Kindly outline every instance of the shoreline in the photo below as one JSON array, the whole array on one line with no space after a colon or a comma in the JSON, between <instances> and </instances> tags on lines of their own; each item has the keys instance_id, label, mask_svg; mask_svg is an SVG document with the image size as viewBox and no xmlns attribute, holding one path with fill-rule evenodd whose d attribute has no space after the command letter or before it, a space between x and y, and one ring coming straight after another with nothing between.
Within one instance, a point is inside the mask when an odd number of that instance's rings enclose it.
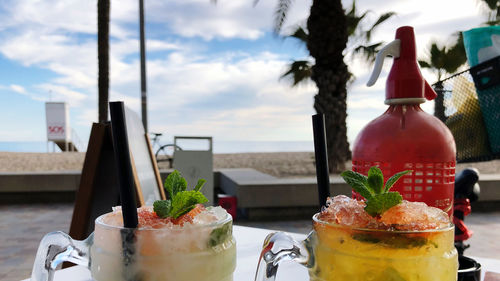
<instances>
[{"instance_id":1,"label":"shoreline","mask_svg":"<svg viewBox=\"0 0 500 281\"><path fill-rule=\"evenodd\" d=\"M214 169L233 168L252 168L270 175L283 178L290 177L315 177L314 152L252 152L250 153L235 153L213 154ZM0 172L31 172L81 170L85 156L84 152L50 153L10 152L4 152L0 151ZM457 164L456 170L459 171L468 167L474 167L478 169L481 174L500 174L500 159L484 162L463 163ZM159 169L169 168L167 162L161 162ZM350 169L352 163L348 162L345 169Z\"/></svg>"}]
</instances>

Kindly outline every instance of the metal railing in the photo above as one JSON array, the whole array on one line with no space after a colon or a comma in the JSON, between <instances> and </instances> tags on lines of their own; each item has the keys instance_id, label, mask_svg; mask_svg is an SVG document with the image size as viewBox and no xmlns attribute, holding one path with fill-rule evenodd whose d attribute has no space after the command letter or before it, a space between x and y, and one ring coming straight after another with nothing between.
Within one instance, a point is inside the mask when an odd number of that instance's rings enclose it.
<instances>
[{"instance_id":1,"label":"metal railing","mask_svg":"<svg viewBox=\"0 0 500 281\"><path fill-rule=\"evenodd\" d=\"M495 121L489 119L496 118L491 112L491 101L483 98L484 93L481 91L477 91L470 69L468 69L435 83L433 86L438 96L435 100L435 116L445 123L454 136L457 149L457 162L470 162L487 161L500 158L500 152L496 151L492 145L492 127L487 125ZM495 86L487 91L497 91L496 98L500 100L500 86ZM496 120L497 124L500 124L500 120ZM499 107L496 111L500 111Z\"/></svg>"}]
</instances>

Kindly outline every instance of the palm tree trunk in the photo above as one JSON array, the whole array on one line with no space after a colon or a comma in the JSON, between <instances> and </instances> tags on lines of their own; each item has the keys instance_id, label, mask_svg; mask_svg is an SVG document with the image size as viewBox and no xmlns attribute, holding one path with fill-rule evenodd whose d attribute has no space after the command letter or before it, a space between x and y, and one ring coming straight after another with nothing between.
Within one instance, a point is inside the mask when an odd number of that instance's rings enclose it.
<instances>
[{"instance_id":1,"label":"palm tree trunk","mask_svg":"<svg viewBox=\"0 0 500 281\"><path fill-rule=\"evenodd\" d=\"M108 121L109 81L109 31L110 9L110 0L98 0L97 4L98 12L98 119L100 123Z\"/></svg>"},{"instance_id":2,"label":"palm tree trunk","mask_svg":"<svg viewBox=\"0 0 500 281\"><path fill-rule=\"evenodd\" d=\"M443 122L447 121L446 120L444 102L444 94L445 92L443 84L439 82L435 84L434 89L437 94L436 98L434 100L434 116L441 120Z\"/></svg>"},{"instance_id":3,"label":"palm tree trunk","mask_svg":"<svg viewBox=\"0 0 500 281\"><path fill-rule=\"evenodd\" d=\"M307 24L310 33L307 45L309 52L315 59L311 77L318 87L318 94L315 96L314 107L317 112L325 114L325 123L327 134L328 161L330 166L330 172L339 172L345 169L345 162L350 159L351 155L347 138L347 129L346 122L347 112L346 101L347 95L346 86L349 76L347 67L343 60L343 51L346 47L348 37L347 33L345 13L340 0L313 0Z\"/></svg>"}]
</instances>

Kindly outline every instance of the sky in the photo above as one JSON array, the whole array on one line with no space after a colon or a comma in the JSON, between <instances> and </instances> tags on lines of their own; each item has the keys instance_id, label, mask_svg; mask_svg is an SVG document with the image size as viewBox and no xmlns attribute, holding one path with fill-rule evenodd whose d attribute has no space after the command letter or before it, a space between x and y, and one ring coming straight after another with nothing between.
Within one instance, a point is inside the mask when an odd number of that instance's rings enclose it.
<instances>
[{"instance_id":1,"label":"sky","mask_svg":"<svg viewBox=\"0 0 500 281\"><path fill-rule=\"evenodd\" d=\"M216 5L209 0L145 0L148 113L149 131L165 133L163 139L168 142L175 135L212 135L215 141L307 141L312 140L311 115L315 113L313 107L313 98L317 91L313 82L292 89L288 80L278 79L292 59L307 59L307 50L294 39L283 39L272 34L273 14L277 1L261 0L253 7L253 0L218 0ZM83 143L87 143L92 122L97 122L97 1L65 0L1 0L0 5L0 92L0 141L46 141L45 101L64 101L70 106L70 125ZM380 1L358 0L358 10L369 10L368 23L382 12L393 11L398 14L381 26L373 35L374 40L388 42L392 41L396 27L406 25L414 26L417 38L418 56L425 59L431 39L446 44L453 32L474 28L485 21L485 13L478 0L392 0ZM111 0L110 43L110 101L121 100L140 115L140 81L138 0ZM345 59L356 80L348 89L348 138L351 144L358 133L368 122L385 111L384 98L385 77L392 63L387 59L380 79L371 89L365 86L371 68L360 59ZM282 33L286 34L308 17L311 0L294 0ZM437 79L434 73L423 71L424 76L431 84ZM432 103L428 102L422 107L432 113ZM350 7L352 1L343 1L344 7Z\"/></svg>"}]
</instances>

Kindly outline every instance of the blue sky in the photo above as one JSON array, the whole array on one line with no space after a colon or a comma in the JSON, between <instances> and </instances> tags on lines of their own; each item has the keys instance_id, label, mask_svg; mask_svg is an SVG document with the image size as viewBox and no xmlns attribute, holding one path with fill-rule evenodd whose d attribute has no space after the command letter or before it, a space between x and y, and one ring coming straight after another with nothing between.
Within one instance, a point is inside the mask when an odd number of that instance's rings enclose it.
<instances>
[{"instance_id":1,"label":"blue sky","mask_svg":"<svg viewBox=\"0 0 500 281\"><path fill-rule=\"evenodd\" d=\"M305 58L308 52L294 40L283 40L272 35L272 17L276 1L262 0L253 8L251 0L219 0L216 6L208 0L145 0L149 123L150 131L166 133L165 141L176 135L211 135L217 140L312 140L311 117L314 112L312 105L316 89L313 83L295 88L278 78L292 58ZM70 106L71 126L85 143L88 139L91 124L97 120L97 84L96 1L66 0L5 0L0 3L0 93L0 141L42 141L46 140L44 102L49 101L66 101ZM359 0L356 5L362 10L372 10L368 17L391 10L399 15L387 22L374 36L377 40L392 41L396 27L413 24L416 32L419 57L425 57L429 40L434 39L444 43L452 32L476 27L485 17L481 7L476 0L442 1L393 0L381 1ZM111 0L110 100L123 100L130 107L140 113L140 81L138 29L138 0ZM348 91L348 135L351 142L363 126L384 111L384 75L372 89L364 87L370 70L362 61L345 59L357 79ZM309 12L310 0L295 0L284 28L284 34L294 25L305 20ZM424 76L432 83L435 79L434 74L424 71ZM423 108L432 109L432 103L426 103ZM390 64L388 60L383 70L388 71ZM348 6L352 3L346 0L343 6Z\"/></svg>"}]
</instances>

